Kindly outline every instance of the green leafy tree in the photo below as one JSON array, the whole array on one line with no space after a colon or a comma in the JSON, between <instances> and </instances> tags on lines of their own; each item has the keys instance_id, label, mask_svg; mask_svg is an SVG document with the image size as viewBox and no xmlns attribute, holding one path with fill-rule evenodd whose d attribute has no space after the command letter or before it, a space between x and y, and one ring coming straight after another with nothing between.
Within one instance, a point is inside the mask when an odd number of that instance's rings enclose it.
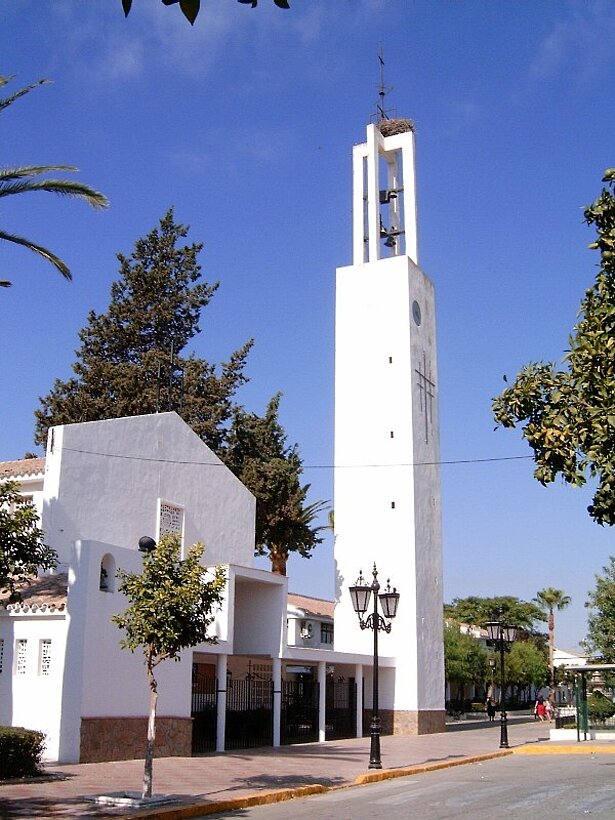
<instances>
[{"instance_id":1,"label":"green leafy tree","mask_svg":"<svg viewBox=\"0 0 615 820\"><path fill-rule=\"evenodd\" d=\"M516 640L512 645L505 661L507 681L508 685L522 689L526 689L531 686L541 688L546 684L549 676L549 669L546 656L531 640Z\"/></svg>"},{"instance_id":2,"label":"green leafy tree","mask_svg":"<svg viewBox=\"0 0 615 820\"><path fill-rule=\"evenodd\" d=\"M202 244L179 245L189 228L175 222L172 208L146 237L138 240L130 258L118 253L120 268L119 279L111 286L111 302L107 313L90 312L87 325L79 334L81 344L73 370L76 376L66 381L56 380L51 392L41 400L41 408L36 413L36 442L43 444L52 425L152 413L158 410L175 410L214 451L221 452L232 411L235 392L246 380L243 371L251 341L233 354L218 373L214 365L193 355L182 355L186 345L198 332L201 311L209 302L219 285L200 282L201 270L198 259Z\"/></svg>"},{"instance_id":3,"label":"green leafy tree","mask_svg":"<svg viewBox=\"0 0 615 820\"><path fill-rule=\"evenodd\" d=\"M571 598L562 591L551 587L549 587L538 592L534 600L536 604L547 616L549 643L549 669L550 693L551 695L555 682L554 652L555 644L555 618L554 614L555 610L561 611L571 604Z\"/></svg>"},{"instance_id":4,"label":"green leafy tree","mask_svg":"<svg viewBox=\"0 0 615 820\"><path fill-rule=\"evenodd\" d=\"M188 21L193 25L200 11L200 0L161 0L164 5L167 6L179 4L181 11ZM122 5L126 18L132 9L133 0L121 0ZM286 9L290 8L288 0L273 0L274 4L280 8ZM254 8L258 6L258 0L237 0L237 2L248 5Z\"/></svg>"},{"instance_id":5,"label":"green leafy tree","mask_svg":"<svg viewBox=\"0 0 615 820\"><path fill-rule=\"evenodd\" d=\"M51 192L61 196L82 199L95 208L105 208L108 204L106 197L86 184L66 179L54 179L46 177L48 173L78 171L76 167L65 165L36 165L0 168L0 198L39 191ZM71 280L71 273L67 265L50 250L26 238L0 229L0 240L25 247L47 260L67 279ZM49 81L42 79L17 91L10 96L0 100L0 112L9 107L13 102ZM4 87L14 77L0 76L0 88ZM0 287L7 287L12 284L8 280L1 280Z\"/></svg>"},{"instance_id":6,"label":"green leafy tree","mask_svg":"<svg viewBox=\"0 0 615 820\"><path fill-rule=\"evenodd\" d=\"M444 636L445 679L449 684L451 694L456 687L457 699L463 704L466 686L471 684L478 685L483 684L486 678L487 660L487 654L476 639L470 635L460 632L458 623L451 622L445 625Z\"/></svg>"},{"instance_id":7,"label":"green leafy tree","mask_svg":"<svg viewBox=\"0 0 615 820\"><path fill-rule=\"evenodd\" d=\"M514 596L503 596L487 598L483 598L476 596L470 596L465 598L454 598L451 604L445 605L445 617L450 617L461 622L483 627L490 621L500 620L527 632L533 632L534 621L543 621L547 619L539 607L532 603L522 601Z\"/></svg>"},{"instance_id":8,"label":"green leafy tree","mask_svg":"<svg viewBox=\"0 0 615 820\"><path fill-rule=\"evenodd\" d=\"M608 565L602 568L603 575L595 574L596 583L594 590L589 592L589 598L585 605L589 608L588 621L588 633L585 643L587 650L605 663L615 663L615 557L611 556Z\"/></svg>"},{"instance_id":9,"label":"green leafy tree","mask_svg":"<svg viewBox=\"0 0 615 820\"><path fill-rule=\"evenodd\" d=\"M208 629L214 618L214 610L221 604L225 583L225 574L221 568L216 568L211 578L207 579L207 572L201 563L204 547L199 543L191 547L185 559L180 561L180 540L175 536L164 536L153 550L145 554L143 571L139 574L118 570L119 590L128 597L130 604L123 614L114 615L112 619L125 634L120 646L134 653L140 647L143 652L150 697L149 715L142 792L143 798L151 798L152 791L158 685L153 670L166 659L180 661L181 650L205 643L216 643L216 638L208 635Z\"/></svg>"},{"instance_id":10,"label":"green leafy tree","mask_svg":"<svg viewBox=\"0 0 615 820\"><path fill-rule=\"evenodd\" d=\"M53 569L57 564L57 555L53 549L44 544L44 533L39 527L38 515L33 505L25 502L19 492L19 485L13 481L2 481L0 485L0 592L4 595L8 593L8 603L15 603L21 599L20 591L39 570Z\"/></svg>"},{"instance_id":11,"label":"green leafy tree","mask_svg":"<svg viewBox=\"0 0 615 820\"><path fill-rule=\"evenodd\" d=\"M257 501L256 534L256 552L260 555L269 555L274 573L285 575L290 552L309 558L314 547L323 541L319 533L327 527L314 526L314 521L326 505L323 501L307 503L310 485L301 483L302 465L297 446L288 444L286 435L279 421L278 414L281 395L277 394L271 399L263 417L247 412L242 408L236 408L224 458L230 467L255 496Z\"/></svg>"},{"instance_id":12,"label":"green leafy tree","mask_svg":"<svg viewBox=\"0 0 615 820\"><path fill-rule=\"evenodd\" d=\"M559 371L553 363L532 362L522 369L511 386L493 400L493 411L496 422L507 429L523 425L522 436L532 448L535 465L534 476L543 486L553 482L559 474L568 485L581 486L590 478L597 484L588 513L598 523L612 525L615 521L615 365L615 169L606 170L603 182L607 183L599 198L585 210L585 221L596 228L597 238L589 247L600 251L600 267L594 283L585 293L577 322L569 341L570 348L564 359L568 369Z\"/></svg>"},{"instance_id":13,"label":"green leafy tree","mask_svg":"<svg viewBox=\"0 0 615 820\"><path fill-rule=\"evenodd\" d=\"M599 724L603 724L615 715L615 705L611 699L606 696L602 691L595 691L588 697L587 702L588 716L591 721Z\"/></svg>"}]
</instances>

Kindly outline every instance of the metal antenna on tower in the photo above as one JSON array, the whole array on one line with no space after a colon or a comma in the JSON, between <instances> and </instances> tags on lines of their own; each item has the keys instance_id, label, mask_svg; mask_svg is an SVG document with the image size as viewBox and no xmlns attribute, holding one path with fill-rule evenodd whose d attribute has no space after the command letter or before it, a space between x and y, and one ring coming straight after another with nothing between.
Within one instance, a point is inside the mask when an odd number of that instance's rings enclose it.
<instances>
[{"instance_id":1,"label":"metal antenna on tower","mask_svg":"<svg viewBox=\"0 0 615 820\"><path fill-rule=\"evenodd\" d=\"M377 108L376 117L377 121L389 119L387 111L385 108L385 96L393 90L393 86L386 86L384 79L384 60L382 43L380 45L380 49L378 57L380 70L380 81L378 87L378 94L379 100L376 107Z\"/></svg>"}]
</instances>

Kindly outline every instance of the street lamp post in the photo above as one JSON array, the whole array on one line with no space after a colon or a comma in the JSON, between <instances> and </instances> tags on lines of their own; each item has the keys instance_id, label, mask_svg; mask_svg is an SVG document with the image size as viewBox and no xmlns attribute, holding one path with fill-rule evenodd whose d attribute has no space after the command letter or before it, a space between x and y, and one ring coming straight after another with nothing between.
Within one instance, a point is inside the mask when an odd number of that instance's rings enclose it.
<instances>
[{"instance_id":1,"label":"street lamp post","mask_svg":"<svg viewBox=\"0 0 615 820\"><path fill-rule=\"evenodd\" d=\"M501 712L500 725L500 748L509 748L507 725L507 714L505 710L505 685L504 662L504 654L509 651L516 635L516 628L498 621L493 621L486 624L490 642L495 649L500 651L500 708Z\"/></svg>"},{"instance_id":2,"label":"street lamp post","mask_svg":"<svg viewBox=\"0 0 615 820\"><path fill-rule=\"evenodd\" d=\"M373 565L373 581L369 586L363 577L361 569L357 583L349 588L354 609L359 619L359 625L362 630L368 628L373 630L372 714L371 727L370 733L371 737L369 768L382 769L380 746L381 725L379 713L378 694L379 681L378 676L379 667L378 663L378 631L384 631L390 633L392 624L384 619L390 620L395 617L400 597L395 588L391 590L389 580L385 591L381 594L376 564ZM363 618L368 608L372 592L374 593L372 613L365 618ZM378 600L380 603L384 617L378 613Z\"/></svg>"}]
</instances>

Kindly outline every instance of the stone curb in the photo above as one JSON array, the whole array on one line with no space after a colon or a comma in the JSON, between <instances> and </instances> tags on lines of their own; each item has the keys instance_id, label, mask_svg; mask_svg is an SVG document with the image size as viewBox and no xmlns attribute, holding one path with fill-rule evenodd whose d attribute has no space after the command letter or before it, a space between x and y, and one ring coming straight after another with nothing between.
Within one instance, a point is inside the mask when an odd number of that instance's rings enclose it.
<instances>
[{"instance_id":1,"label":"stone curb","mask_svg":"<svg viewBox=\"0 0 615 820\"><path fill-rule=\"evenodd\" d=\"M615 754L615 744L608 746L591 746L581 743L577 745L560 745L554 746L532 745L525 746L514 749L514 754L531 755L584 754Z\"/></svg>"},{"instance_id":2,"label":"stone curb","mask_svg":"<svg viewBox=\"0 0 615 820\"><path fill-rule=\"evenodd\" d=\"M171 808L163 807L157 809L138 811L127 816L140 820L175 820L231 811L244 808L281 802L328 791L332 788L318 784L258 793L239 797L190 804Z\"/></svg>"},{"instance_id":3,"label":"stone curb","mask_svg":"<svg viewBox=\"0 0 615 820\"><path fill-rule=\"evenodd\" d=\"M316 784L253 794L242 797L230 798L207 802L192 803L188 805L138 811L128 816L136 820L180 820L256 806L271 804L345 788L431 771L480 762L513 754L512 750L501 751L394 769L387 769L359 776L351 783L344 786L327 786Z\"/></svg>"},{"instance_id":4,"label":"stone curb","mask_svg":"<svg viewBox=\"0 0 615 820\"><path fill-rule=\"evenodd\" d=\"M456 766L476 763L501 757L510 755L513 753L511 749L502 751L471 756L400 768L380 771L358 776L353 783L356 785L360 785L431 771L435 771Z\"/></svg>"}]
</instances>

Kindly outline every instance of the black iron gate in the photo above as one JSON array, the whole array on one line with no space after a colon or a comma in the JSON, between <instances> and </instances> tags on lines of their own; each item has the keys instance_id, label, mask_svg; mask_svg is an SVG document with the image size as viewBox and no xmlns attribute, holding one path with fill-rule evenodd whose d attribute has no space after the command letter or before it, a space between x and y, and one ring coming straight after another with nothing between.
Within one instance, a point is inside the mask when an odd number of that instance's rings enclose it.
<instances>
[{"instance_id":1,"label":"black iron gate","mask_svg":"<svg viewBox=\"0 0 615 820\"><path fill-rule=\"evenodd\" d=\"M271 680L229 680L227 684L227 699L225 749L230 750L273 745L273 688Z\"/></svg>"},{"instance_id":2,"label":"black iron gate","mask_svg":"<svg viewBox=\"0 0 615 820\"><path fill-rule=\"evenodd\" d=\"M327 678L326 691L326 740L334 739L351 738L356 736L356 711L357 689L354 677L349 680L339 681Z\"/></svg>"},{"instance_id":3,"label":"black iron gate","mask_svg":"<svg viewBox=\"0 0 615 820\"><path fill-rule=\"evenodd\" d=\"M303 681L282 681L281 700L281 744L287 744L318 741L319 710L319 686L317 681L309 680Z\"/></svg>"},{"instance_id":4,"label":"black iron gate","mask_svg":"<svg viewBox=\"0 0 615 820\"><path fill-rule=\"evenodd\" d=\"M193 720L192 735L192 754L215 751L216 745L217 699L217 683L215 678L201 675L195 672L193 676L192 687L192 700L191 715Z\"/></svg>"}]
</instances>

